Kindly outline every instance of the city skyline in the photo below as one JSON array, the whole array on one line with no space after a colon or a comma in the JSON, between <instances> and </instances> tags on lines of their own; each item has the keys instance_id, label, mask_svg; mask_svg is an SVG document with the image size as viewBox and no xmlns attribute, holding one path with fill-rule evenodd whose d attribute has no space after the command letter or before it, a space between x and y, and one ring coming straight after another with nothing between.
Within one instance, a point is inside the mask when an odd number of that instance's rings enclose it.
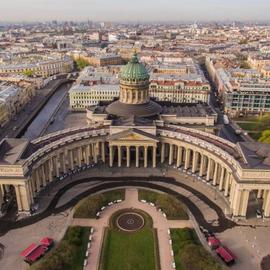
<instances>
[{"instance_id":1,"label":"city skyline","mask_svg":"<svg viewBox=\"0 0 270 270\"><path fill-rule=\"evenodd\" d=\"M130 1L116 0L111 3L107 0L93 0L89 1L83 0L58 0L57 2L50 0L40 0L36 1L32 0L20 1L16 0L12 0L1 3L0 17L2 21L27 21L68 20L81 21L81 20L114 21L176 21L199 20L203 21L218 20L240 20L244 21L251 20L269 20L268 11L270 8L270 4L268 0L250 1L239 0L234 2L231 0L225 2L217 0L207 0L202 3L198 0L193 0L189 1L185 0L177 1L176 0L160 1L148 0L147 2L139 0L134 3Z\"/></svg>"}]
</instances>

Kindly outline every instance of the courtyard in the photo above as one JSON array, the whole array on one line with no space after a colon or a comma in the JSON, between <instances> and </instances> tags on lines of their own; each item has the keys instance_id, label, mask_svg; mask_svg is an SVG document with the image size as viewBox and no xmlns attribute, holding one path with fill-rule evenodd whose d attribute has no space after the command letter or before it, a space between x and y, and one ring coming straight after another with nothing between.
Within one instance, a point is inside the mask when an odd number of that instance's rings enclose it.
<instances>
[{"instance_id":1,"label":"courtyard","mask_svg":"<svg viewBox=\"0 0 270 270\"><path fill-rule=\"evenodd\" d=\"M81 173L70 181L60 183L60 185L50 189L50 196L43 195L39 204L44 205L43 212L53 199L57 197L56 208L53 215L49 214L41 219L30 224L16 228L5 233L0 239L0 243L5 246L4 254L0 264L6 269L27 269L27 266L18 255L22 250L32 242L36 242L45 235L53 238L58 242L62 239L68 227L77 225L94 228L93 240L93 244L90 249L90 255L88 259L87 269L94 269L98 266L102 248L104 231L110 224L110 217L116 212L122 209L127 209L134 208L143 210L151 216L153 220L153 228L156 228L159 250L160 263L161 269L168 269L168 265L172 265L173 259L171 255L171 246L169 242L168 229L173 228L177 229L182 228L194 228L198 235L198 223L205 222L215 228L216 221L220 219L221 224L216 227L219 231L217 235L226 245L230 247L237 257L237 263L231 268L236 269L260 269L259 265L262 258L268 254L268 231L269 229L267 220L264 224L250 221L253 226L248 226L242 221L238 224L226 229L219 213L219 208L213 208L213 205L218 205L223 211L226 205L221 195L202 183L197 181L193 181L191 176L185 177L175 174L176 170L169 170L165 173L167 177L174 177L178 182L158 182L151 187L161 187L168 191L173 190L179 194L184 195L194 202L200 212L193 212L195 218L191 218L191 220L170 220L166 218L154 207L147 203L143 203L138 199L140 191L135 187L127 188L125 192L125 200L121 202L105 208L102 212L99 219L93 218L73 218L74 210L73 206L80 200L88 195L88 189L98 193L97 187L101 185L106 191L106 185L109 190L112 186L117 187L120 183L121 177L127 175L131 178L133 173L137 175L137 179L151 177L152 174L160 175L164 174L158 170L149 169L139 174L138 171L129 169L103 171L104 177L114 177L119 180L111 183L114 185L108 185L98 178L94 178L90 182L90 178L100 174L100 169L97 168L90 171ZM65 186L69 187L58 198L57 191ZM209 204L202 196L206 196L213 204ZM136 183L131 181L128 185L140 185L138 181ZM81 179L87 175L88 181L81 181ZM183 184L189 184L189 190L184 188ZM189 205L187 211L190 212Z\"/></svg>"}]
</instances>

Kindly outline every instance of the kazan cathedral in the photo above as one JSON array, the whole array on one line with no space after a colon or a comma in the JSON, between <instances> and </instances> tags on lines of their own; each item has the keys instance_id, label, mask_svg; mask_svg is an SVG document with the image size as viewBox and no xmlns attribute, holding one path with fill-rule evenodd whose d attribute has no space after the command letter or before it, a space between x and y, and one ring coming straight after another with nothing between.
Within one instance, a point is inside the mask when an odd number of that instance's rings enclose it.
<instances>
[{"instance_id":1,"label":"kazan cathedral","mask_svg":"<svg viewBox=\"0 0 270 270\"><path fill-rule=\"evenodd\" d=\"M140 63L135 53L129 63L123 67L119 75L120 81L120 96L118 100L87 109L88 126L63 130L44 136L32 141L24 139L6 138L0 144L0 202L2 201L5 191L12 186L15 190L18 209L19 212L28 213L34 201L38 201L39 194L42 189L54 181L58 181L61 176L73 170L86 164L103 163L109 167L132 167L139 170L152 167L171 166L197 178L206 184L211 185L222 193L228 205L231 215L235 217L246 217L251 195L261 199L264 218L270 217L270 146L256 142L242 142L235 144L222 138L201 130L167 123L162 116L162 106L149 98L149 75L145 67Z\"/></svg>"}]
</instances>

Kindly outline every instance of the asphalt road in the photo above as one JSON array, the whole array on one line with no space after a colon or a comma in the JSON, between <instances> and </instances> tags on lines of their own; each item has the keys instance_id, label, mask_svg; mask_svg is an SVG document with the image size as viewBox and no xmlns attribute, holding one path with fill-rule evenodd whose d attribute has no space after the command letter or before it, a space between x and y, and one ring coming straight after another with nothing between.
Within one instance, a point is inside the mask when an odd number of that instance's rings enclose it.
<instances>
[{"instance_id":1,"label":"asphalt road","mask_svg":"<svg viewBox=\"0 0 270 270\"><path fill-rule=\"evenodd\" d=\"M58 191L44 212L18 221L0 219L0 236L8 232L9 230L23 227L37 222L51 215L60 213L71 207L75 206L80 200L87 196L103 190L118 187L131 186L144 187L159 190L175 196L180 201L184 203L194 216L198 224L215 232L222 232L227 229L228 229L238 225L226 217L219 206L202 193L185 184L177 182L174 178L158 177L148 177L147 179L139 177L119 177L115 178L111 177L99 177L85 178L68 184L59 190ZM216 212L218 216L218 226L214 226L210 223L206 221L203 214L197 206L187 197L170 188L158 184L158 182L163 182L168 183L171 185L179 186L189 191L196 196ZM102 181L102 183L85 191L71 199L69 202L60 207L56 207L62 195L68 190L81 183L89 182L91 181Z\"/></svg>"},{"instance_id":2,"label":"asphalt road","mask_svg":"<svg viewBox=\"0 0 270 270\"><path fill-rule=\"evenodd\" d=\"M217 90L208 73L204 65L201 66L205 76L209 82L211 87L210 100L210 104L215 110L218 116L217 120L217 124L219 128L218 136L235 143L244 141L243 137L235 133L235 129L230 125L232 124L224 124L224 114L221 110L221 106L217 99L218 94Z\"/></svg>"}]
</instances>

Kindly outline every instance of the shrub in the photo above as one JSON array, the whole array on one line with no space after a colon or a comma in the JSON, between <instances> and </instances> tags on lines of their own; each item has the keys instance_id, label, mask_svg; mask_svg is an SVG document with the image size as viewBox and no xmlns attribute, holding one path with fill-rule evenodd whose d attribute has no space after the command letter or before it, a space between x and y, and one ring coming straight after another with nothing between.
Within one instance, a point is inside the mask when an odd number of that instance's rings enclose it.
<instances>
[{"instance_id":1,"label":"shrub","mask_svg":"<svg viewBox=\"0 0 270 270\"><path fill-rule=\"evenodd\" d=\"M95 218L98 211L100 211L101 207L108 204L109 202L120 199L124 199L124 190L112 190L114 191L110 191L100 194L92 195L85 198L78 203L75 207L74 218Z\"/></svg>"},{"instance_id":2,"label":"shrub","mask_svg":"<svg viewBox=\"0 0 270 270\"><path fill-rule=\"evenodd\" d=\"M78 260L78 256L84 258L85 251L83 245L83 237L85 236L88 240L90 229L78 226L69 227L63 239L55 249L48 254L42 259L38 262L34 264L30 267L30 270L74 270L74 261L78 261L79 266L81 267L83 263L83 259L82 261Z\"/></svg>"},{"instance_id":3,"label":"shrub","mask_svg":"<svg viewBox=\"0 0 270 270\"><path fill-rule=\"evenodd\" d=\"M268 255L264 257L261 262L261 269L264 270L270 270L270 255Z\"/></svg>"},{"instance_id":4,"label":"shrub","mask_svg":"<svg viewBox=\"0 0 270 270\"><path fill-rule=\"evenodd\" d=\"M206 251L201 245L194 230L189 228L182 229L171 229L171 236L173 244L173 249L175 256L176 268L183 270L221 270L221 267L211 255L211 254Z\"/></svg>"},{"instance_id":5,"label":"shrub","mask_svg":"<svg viewBox=\"0 0 270 270\"><path fill-rule=\"evenodd\" d=\"M221 268L208 252L201 246L194 244L186 244L183 249L178 256L180 256L180 259L181 263L185 270L195 270L193 269L200 270L220 270Z\"/></svg>"},{"instance_id":6,"label":"shrub","mask_svg":"<svg viewBox=\"0 0 270 270\"><path fill-rule=\"evenodd\" d=\"M185 207L181 202L174 197L168 194L162 194L146 190L139 190L139 199L142 200L142 199L155 204L156 206L164 211L169 219L180 219L187 220L188 216L186 212Z\"/></svg>"}]
</instances>

